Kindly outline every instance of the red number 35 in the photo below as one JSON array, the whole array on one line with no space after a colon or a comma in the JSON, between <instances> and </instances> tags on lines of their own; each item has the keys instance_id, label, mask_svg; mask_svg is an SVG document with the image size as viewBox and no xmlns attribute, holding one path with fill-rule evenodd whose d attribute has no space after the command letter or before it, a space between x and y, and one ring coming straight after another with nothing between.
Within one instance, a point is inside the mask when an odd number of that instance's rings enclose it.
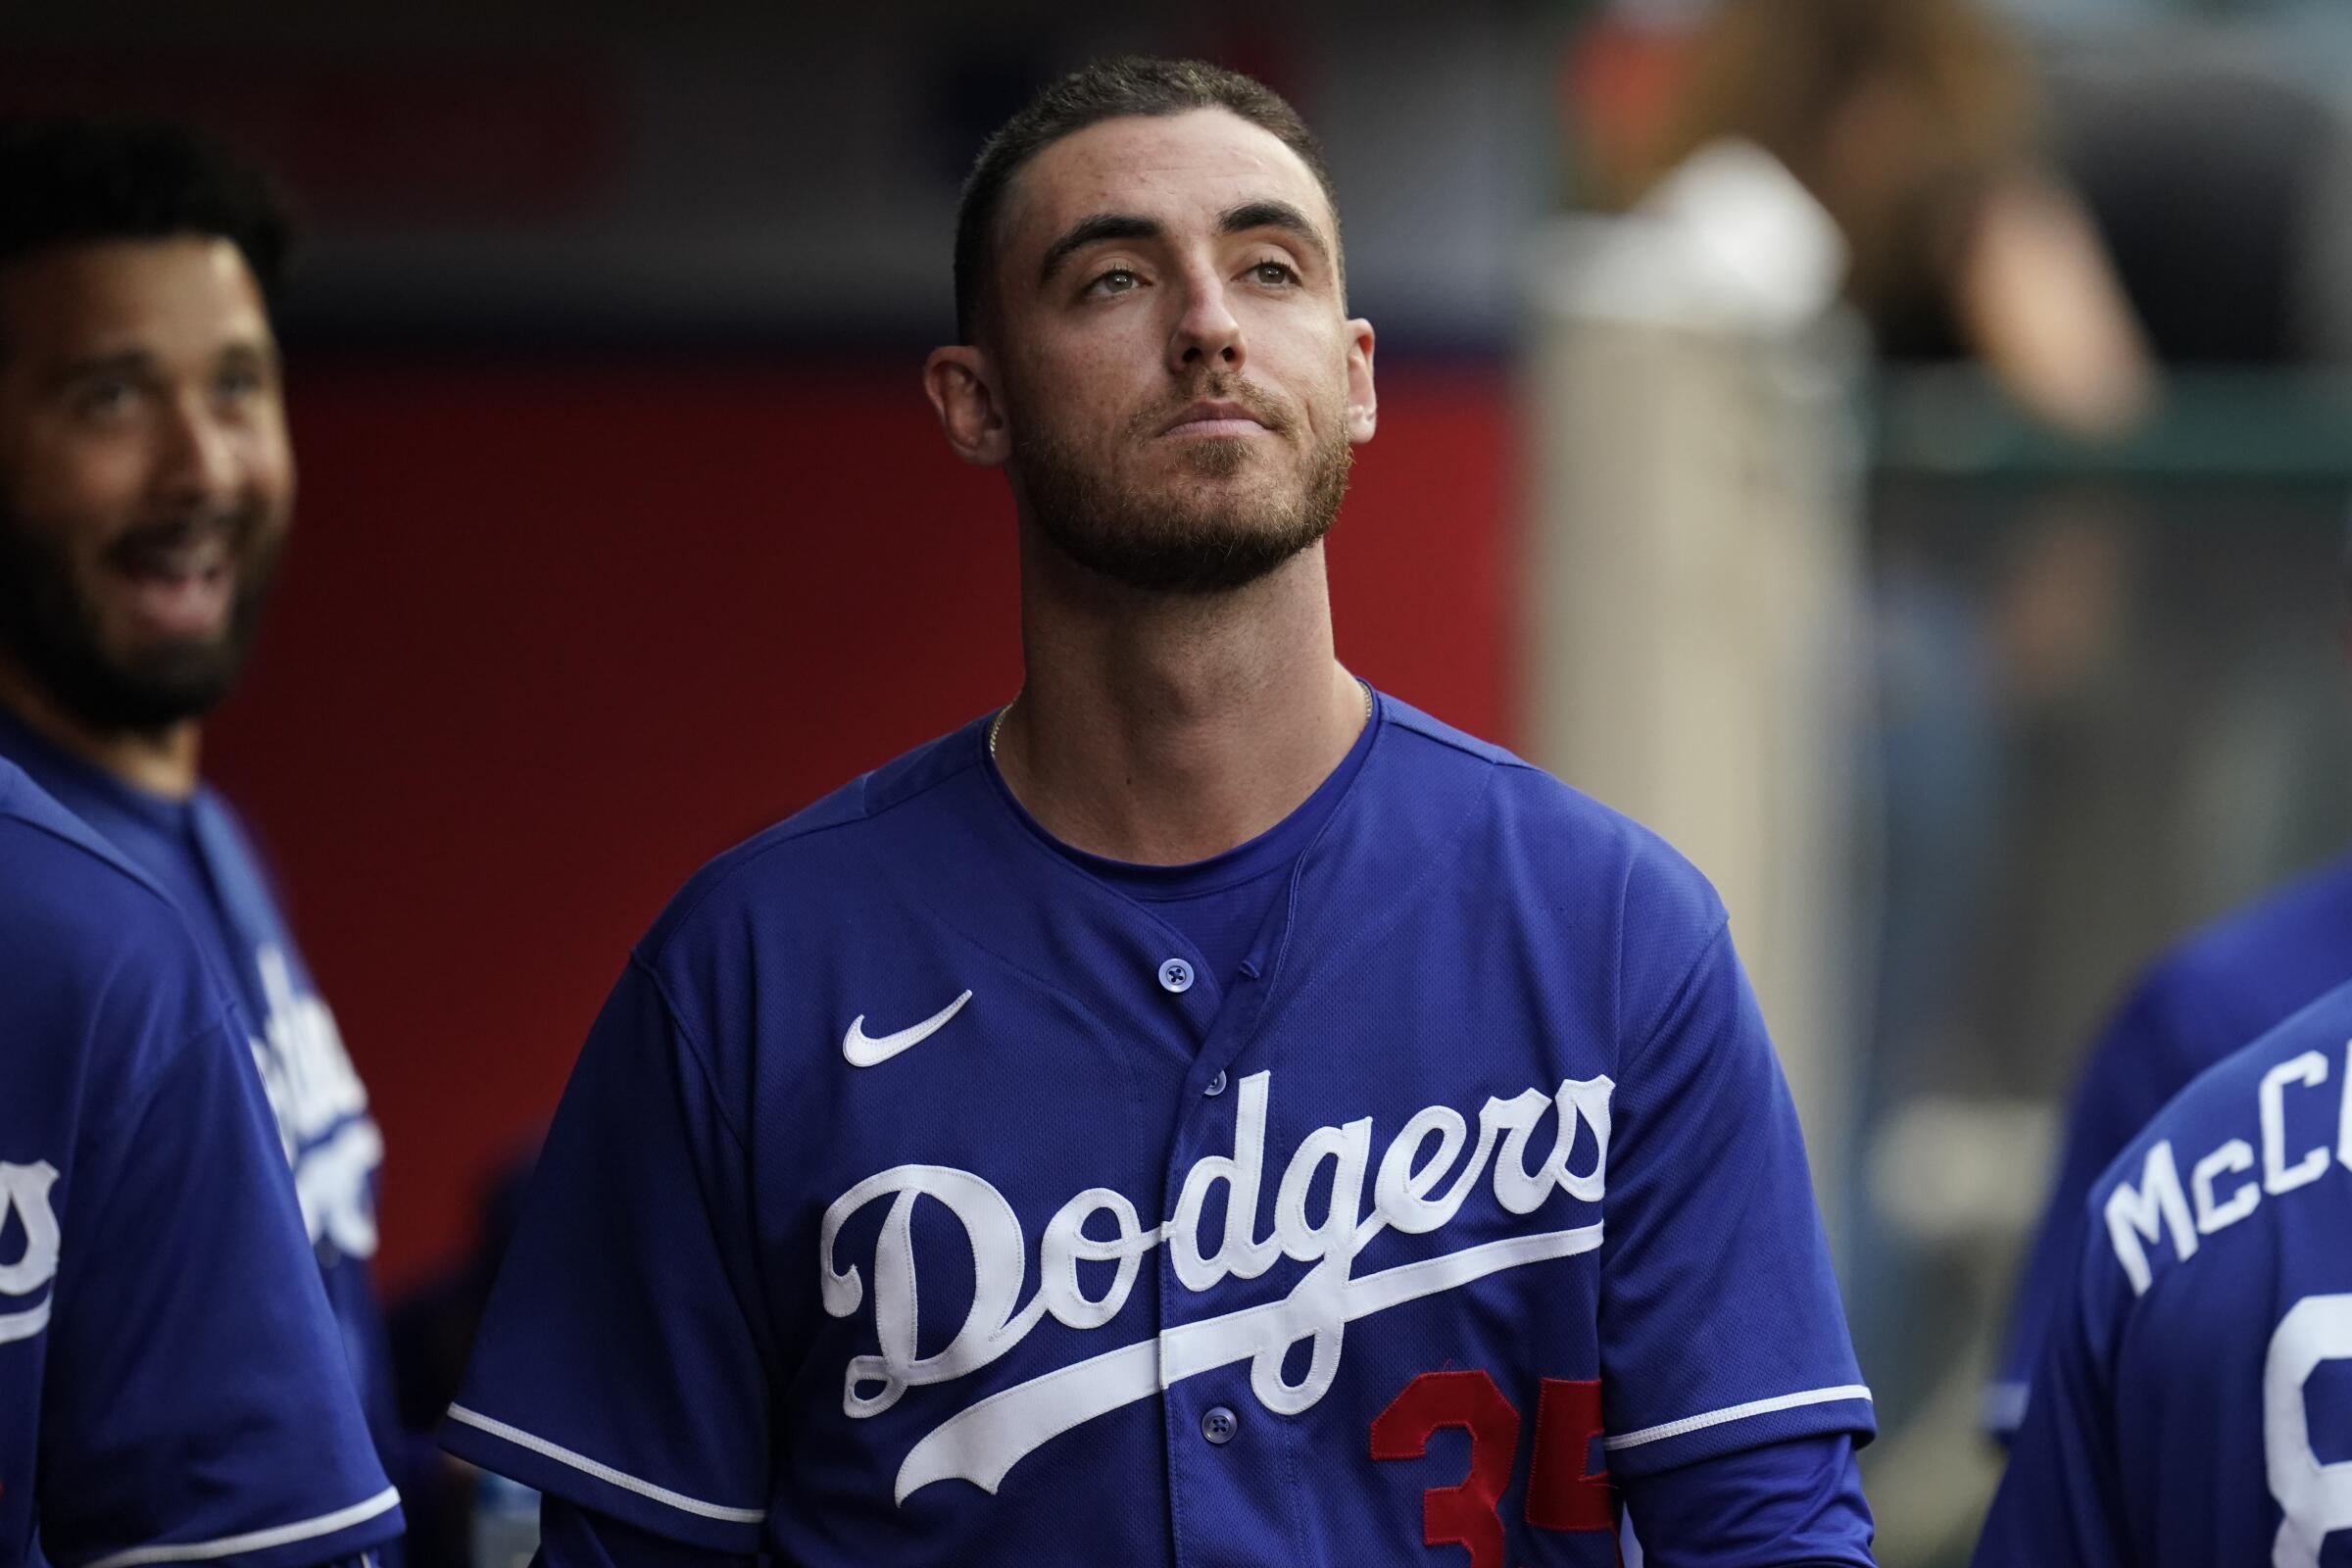
<instances>
[{"instance_id":1,"label":"red number 35","mask_svg":"<svg viewBox=\"0 0 2352 1568\"><path fill-rule=\"evenodd\" d=\"M1466 1430L1472 1450L1469 1474L1459 1485L1424 1491L1424 1542L1431 1546L1458 1544L1469 1550L1471 1568L1503 1568L1505 1537L1499 1506L1514 1465L1522 1417L1485 1370L1435 1371L1415 1377L1371 1425L1371 1457L1379 1461L1422 1458L1435 1432L1450 1427ZM1526 1521L1537 1528L1567 1533L1612 1533L1617 1528L1607 1473L1586 1471L1590 1443L1602 1429L1599 1383L1544 1379L1542 1385L1525 1508Z\"/></svg>"}]
</instances>

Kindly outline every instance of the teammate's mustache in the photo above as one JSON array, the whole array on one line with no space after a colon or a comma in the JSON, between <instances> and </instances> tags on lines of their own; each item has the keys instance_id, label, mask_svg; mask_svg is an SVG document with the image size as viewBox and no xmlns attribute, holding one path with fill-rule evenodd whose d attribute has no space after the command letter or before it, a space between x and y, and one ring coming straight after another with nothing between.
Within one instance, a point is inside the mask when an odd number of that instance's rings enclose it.
<instances>
[{"instance_id":1,"label":"teammate's mustache","mask_svg":"<svg viewBox=\"0 0 2352 1568\"><path fill-rule=\"evenodd\" d=\"M1288 434L1295 422L1272 396L1237 376L1211 373L1143 409L1130 421L1127 432L1142 439L1156 435L1195 404L1205 401L1225 401L1238 405L1262 426L1277 434Z\"/></svg>"},{"instance_id":2,"label":"teammate's mustache","mask_svg":"<svg viewBox=\"0 0 2352 1568\"><path fill-rule=\"evenodd\" d=\"M178 553L216 544L232 558L242 556L257 530L260 509L249 505L225 511L171 518L129 526L105 546L105 557L118 566L138 567Z\"/></svg>"}]
</instances>

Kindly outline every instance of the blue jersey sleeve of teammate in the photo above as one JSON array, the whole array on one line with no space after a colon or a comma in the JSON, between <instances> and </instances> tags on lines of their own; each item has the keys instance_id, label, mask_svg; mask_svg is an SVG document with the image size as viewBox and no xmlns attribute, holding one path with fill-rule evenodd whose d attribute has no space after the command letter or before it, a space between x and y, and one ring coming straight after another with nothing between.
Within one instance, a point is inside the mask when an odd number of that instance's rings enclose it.
<instances>
[{"instance_id":1,"label":"blue jersey sleeve of teammate","mask_svg":"<svg viewBox=\"0 0 2352 1568\"><path fill-rule=\"evenodd\" d=\"M2019 1279L1994 1381L1986 1392L1983 1418L1986 1430L2007 1441L2028 1409L2030 1379L2061 1302L2079 1273L2087 1233L2083 1217L2093 1183L2159 1108L2217 1054L2197 1052L2180 1038L2184 1028L2195 1030L2188 1000L2159 981L2144 986L2127 1002L2095 1044L2067 1104L2057 1173Z\"/></svg>"},{"instance_id":2,"label":"blue jersey sleeve of teammate","mask_svg":"<svg viewBox=\"0 0 2352 1568\"><path fill-rule=\"evenodd\" d=\"M2104 1315L2114 1307L2111 1287L2089 1284L2103 1272L2098 1252L2106 1245L2078 1227L2082 1242L2073 1276L2058 1294L2034 1377L2034 1396L2011 1442L2009 1461L1974 1559L1983 1568L2064 1563L2085 1568L2131 1568L2136 1562L2127 1526L2115 1448L2113 1393Z\"/></svg>"},{"instance_id":3,"label":"blue jersey sleeve of teammate","mask_svg":"<svg viewBox=\"0 0 2352 1568\"><path fill-rule=\"evenodd\" d=\"M662 1539L747 1556L759 1548L770 1474L769 1368L753 1242L718 1216L752 1214L739 1138L726 1121L698 1047L677 1025L651 972L632 960L586 1043L539 1160L526 1212L499 1276L462 1393L442 1432L452 1452ZM528 1431L493 1412L532 1411ZM583 1276L582 1261L601 1257L618 1265ZM548 1546L550 1561L563 1562L561 1538ZM611 1377L581 1376L581 1369L603 1367Z\"/></svg>"},{"instance_id":4,"label":"blue jersey sleeve of teammate","mask_svg":"<svg viewBox=\"0 0 2352 1568\"><path fill-rule=\"evenodd\" d=\"M397 1537L402 1517L359 1413L278 1142L243 1042L184 926L162 895L4 763L0 767L0 1021L9 1037L10 1092L0 1100L0 1229L14 1260L0 1267L0 1428L27 1440L0 1446L0 1563L25 1561L33 1550L60 1568L191 1561L286 1568L349 1557Z\"/></svg>"}]
</instances>

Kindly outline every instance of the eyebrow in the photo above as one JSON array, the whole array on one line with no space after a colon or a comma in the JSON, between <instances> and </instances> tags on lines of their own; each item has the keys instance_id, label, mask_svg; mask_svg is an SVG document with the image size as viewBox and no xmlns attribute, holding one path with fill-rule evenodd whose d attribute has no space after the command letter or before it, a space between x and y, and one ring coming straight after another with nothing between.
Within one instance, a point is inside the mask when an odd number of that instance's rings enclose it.
<instances>
[{"instance_id":1,"label":"eyebrow","mask_svg":"<svg viewBox=\"0 0 2352 1568\"><path fill-rule=\"evenodd\" d=\"M1159 238L1164 230L1157 221L1138 215L1106 213L1094 215L1080 220L1054 242L1046 252L1039 274L1041 285L1050 281L1070 256L1090 245L1108 240L1147 240Z\"/></svg>"},{"instance_id":2,"label":"eyebrow","mask_svg":"<svg viewBox=\"0 0 2352 1568\"><path fill-rule=\"evenodd\" d=\"M145 349L126 349L114 352L88 356L67 361L54 367L49 378L52 385L61 387L102 375L139 374L151 371L156 363L155 357Z\"/></svg>"},{"instance_id":3,"label":"eyebrow","mask_svg":"<svg viewBox=\"0 0 2352 1568\"><path fill-rule=\"evenodd\" d=\"M1102 213L1089 216L1075 223L1047 249L1040 269L1039 283L1048 284L1071 256L1091 245L1105 241L1158 240L1165 233L1159 221L1137 214ZM1298 208L1280 200L1260 199L1230 208L1219 217L1218 232L1231 235L1270 228L1288 233L1304 243L1327 268L1331 262L1329 246L1310 220Z\"/></svg>"},{"instance_id":4,"label":"eyebrow","mask_svg":"<svg viewBox=\"0 0 2352 1568\"><path fill-rule=\"evenodd\" d=\"M1221 216L1219 231L1229 235L1268 228L1280 230L1303 242L1315 253L1317 260L1327 267L1332 262L1328 244L1311 220L1298 207L1277 200L1261 199L1229 209Z\"/></svg>"},{"instance_id":5,"label":"eyebrow","mask_svg":"<svg viewBox=\"0 0 2352 1568\"><path fill-rule=\"evenodd\" d=\"M75 358L57 365L50 377L52 384L62 387L101 375L152 375L161 362L153 351L142 346ZM248 362L273 366L278 357L272 343L249 339L235 339L219 347L217 360L229 363Z\"/></svg>"}]
</instances>

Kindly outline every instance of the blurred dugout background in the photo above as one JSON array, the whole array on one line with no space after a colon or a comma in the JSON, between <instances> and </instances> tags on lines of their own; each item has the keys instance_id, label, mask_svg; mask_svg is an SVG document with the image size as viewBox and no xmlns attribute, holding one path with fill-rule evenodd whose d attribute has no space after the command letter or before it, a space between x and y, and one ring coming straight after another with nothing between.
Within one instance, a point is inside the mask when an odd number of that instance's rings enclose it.
<instances>
[{"instance_id":1,"label":"blurred dugout background","mask_svg":"<svg viewBox=\"0 0 2352 1568\"><path fill-rule=\"evenodd\" d=\"M1711 3L1305 4L1103 20L1038 5L511 4L122 1L0 16L0 104L174 112L214 126L283 172L316 233L284 328L303 496L293 562L251 676L213 727L212 767L266 837L387 1134L383 1283L424 1302L415 1362L454 1361L498 1182L535 1136L627 945L699 861L845 778L1009 696L1017 674L1006 501L941 448L914 381L920 351L947 335L955 186L982 135L1053 71L1116 48L1204 54L1262 75L1317 125L1342 189L1355 307L1378 324L1384 416L1332 548L1343 657L1393 692L1521 749L1673 836L1724 887L1803 1106L1885 1438L1865 1455L1887 1564L1960 1561L1994 1477L1976 1407L2022 1232L2040 1202L2057 1096L2125 976L2172 936L2352 840L2352 750L2340 628L2352 434L2352 168L2331 84L2352 77L2352 14L2335 1L2012 0L2015 55L1875 72L1833 0L1755 0L1764 28L1726 53ZM1972 223L2023 189L2023 249L1978 270ZM1794 137L1764 165L1692 129Z\"/></svg>"}]
</instances>

